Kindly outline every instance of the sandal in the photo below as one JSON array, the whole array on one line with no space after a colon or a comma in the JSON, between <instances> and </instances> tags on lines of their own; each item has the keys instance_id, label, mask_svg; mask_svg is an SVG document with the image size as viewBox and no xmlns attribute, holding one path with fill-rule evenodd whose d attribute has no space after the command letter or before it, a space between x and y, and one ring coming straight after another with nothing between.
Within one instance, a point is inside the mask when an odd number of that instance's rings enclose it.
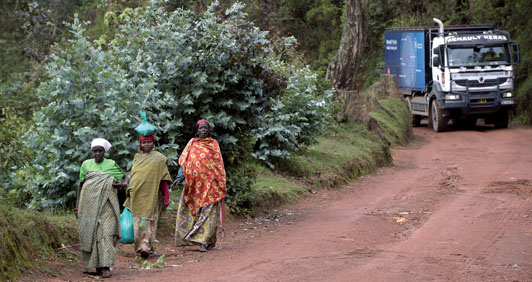
<instances>
[{"instance_id":1,"label":"sandal","mask_svg":"<svg viewBox=\"0 0 532 282\"><path fill-rule=\"evenodd\" d=\"M146 259L150 256L150 252L147 250L144 249L137 251L137 255L144 259Z\"/></svg>"},{"instance_id":2,"label":"sandal","mask_svg":"<svg viewBox=\"0 0 532 282\"><path fill-rule=\"evenodd\" d=\"M102 278L107 278L111 277L111 273L109 267L104 267L101 273L102 273L101 276L102 274Z\"/></svg>"},{"instance_id":3,"label":"sandal","mask_svg":"<svg viewBox=\"0 0 532 282\"><path fill-rule=\"evenodd\" d=\"M159 255L153 248L148 251L149 252L149 256L152 257L160 256Z\"/></svg>"},{"instance_id":4,"label":"sandal","mask_svg":"<svg viewBox=\"0 0 532 282\"><path fill-rule=\"evenodd\" d=\"M200 247L199 251L202 252L207 252L208 251L207 246L208 245L201 244Z\"/></svg>"},{"instance_id":5,"label":"sandal","mask_svg":"<svg viewBox=\"0 0 532 282\"><path fill-rule=\"evenodd\" d=\"M206 247L207 250L210 250L214 248L216 244L217 243L211 243L213 244L208 244Z\"/></svg>"}]
</instances>

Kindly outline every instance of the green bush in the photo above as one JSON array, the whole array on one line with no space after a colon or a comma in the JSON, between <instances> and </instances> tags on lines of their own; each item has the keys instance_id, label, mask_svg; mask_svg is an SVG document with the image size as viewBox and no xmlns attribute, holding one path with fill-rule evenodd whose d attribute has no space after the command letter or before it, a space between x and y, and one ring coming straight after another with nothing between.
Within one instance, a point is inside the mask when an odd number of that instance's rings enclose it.
<instances>
[{"instance_id":1,"label":"green bush","mask_svg":"<svg viewBox=\"0 0 532 282\"><path fill-rule=\"evenodd\" d=\"M22 117L17 116L13 108L3 108L1 110L4 117L0 119L0 142L3 146L0 146L0 199L4 198L9 202L19 207L23 207L31 198L32 191L24 186L17 186L13 180L17 175L21 169L30 165L32 157L31 151L25 146L23 136L27 131L31 124L31 120L27 120Z\"/></svg>"},{"instance_id":2,"label":"green bush","mask_svg":"<svg viewBox=\"0 0 532 282\"><path fill-rule=\"evenodd\" d=\"M231 212L232 213L238 215L249 214L256 204L256 197L252 190L252 187L255 181L256 176L256 172L249 162L241 165L231 166L227 167L227 195L226 200Z\"/></svg>"},{"instance_id":3,"label":"green bush","mask_svg":"<svg viewBox=\"0 0 532 282\"><path fill-rule=\"evenodd\" d=\"M312 143L315 135L319 133L327 117L329 101L315 86L316 78L309 69L290 68L277 59L266 36L267 32L261 31L245 19L241 4L236 4L223 12L214 4L200 15L180 9L168 14L158 1L153 0L149 8L126 9L119 17L119 26L115 26L116 37L106 45L104 41L92 42L84 35L84 25L76 18L70 26L73 38L68 45L50 57L47 66L48 80L39 86L37 93L48 105L35 115L35 125L25 137L26 144L35 153L34 162L20 172L19 179L29 182L35 190L30 207L40 208L73 203L81 161L90 158L89 143L95 137L106 137L113 145L107 157L116 160L123 169L130 169L134 153L138 151L137 136L132 129L140 122L139 110L147 110L149 121L160 129L156 136L158 148L169 159L173 172L177 171L176 161L185 144L195 134L195 122L202 117L212 124L211 134L219 141L228 172L249 175L240 181L230 178L229 195L235 198L227 201L236 205L248 205L238 195L247 191L242 187L249 186L253 179L251 172L242 168L251 158L255 147L263 151L281 149L286 155L299 149L299 143ZM259 134L272 125L290 129L300 128L288 142L285 136L278 134L265 138ZM267 120L279 109L288 117L282 120ZM266 146L262 145L273 140L282 145ZM268 162L270 157L260 158Z\"/></svg>"},{"instance_id":4,"label":"green bush","mask_svg":"<svg viewBox=\"0 0 532 282\"><path fill-rule=\"evenodd\" d=\"M303 147L316 143L316 137L323 132L331 120L331 93L319 88L318 76L307 68L303 68L295 70L290 73L285 65L280 64L279 68L281 72L286 72L288 77L286 84L286 88L281 91L280 98L272 103L271 111L265 113L262 117L262 123L260 127L256 128L253 132L258 141L256 148L253 154L255 158L265 162L269 166L273 168L274 166L273 162L279 162L279 160L289 159L292 153L300 151Z\"/></svg>"}]
</instances>

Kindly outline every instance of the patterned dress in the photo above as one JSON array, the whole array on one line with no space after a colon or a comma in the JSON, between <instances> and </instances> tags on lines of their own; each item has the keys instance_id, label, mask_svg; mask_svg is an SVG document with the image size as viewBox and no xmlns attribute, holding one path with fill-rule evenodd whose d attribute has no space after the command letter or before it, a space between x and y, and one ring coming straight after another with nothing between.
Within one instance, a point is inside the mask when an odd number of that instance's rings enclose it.
<instances>
[{"instance_id":1,"label":"patterned dress","mask_svg":"<svg viewBox=\"0 0 532 282\"><path fill-rule=\"evenodd\" d=\"M90 268L109 267L114 265L116 252L115 247L121 235L120 224L120 213L116 190L111 186L115 178L111 174L94 171L90 171L85 174L85 178L81 192L78 210L78 229L82 254L82 260L86 268Z\"/></svg>"},{"instance_id":2,"label":"patterned dress","mask_svg":"<svg viewBox=\"0 0 532 282\"><path fill-rule=\"evenodd\" d=\"M212 138L193 138L188 143L179 160L179 163L183 170L185 178L185 186L179 202L176 224L176 245L183 245L202 244L207 245L216 243L216 234L217 228L220 224L220 216L221 200L226 196L226 175L220 149L217 141Z\"/></svg>"}]
</instances>

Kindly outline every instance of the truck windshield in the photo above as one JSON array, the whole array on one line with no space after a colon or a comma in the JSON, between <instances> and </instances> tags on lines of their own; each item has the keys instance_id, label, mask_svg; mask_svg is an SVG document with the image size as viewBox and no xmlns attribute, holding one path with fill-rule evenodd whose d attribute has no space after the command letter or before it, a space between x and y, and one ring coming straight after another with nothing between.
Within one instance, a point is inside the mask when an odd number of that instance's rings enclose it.
<instances>
[{"instance_id":1,"label":"truck windshield","mask_svg":"<svg viewBox=\"0 0 532 282\"><path fill-rule=\"evenodd\" d=\"M448 46L448 58L449 66L453 67L464 66L472 66L495 65L501 65L510 64L510 58L509 51L506 45L500 45L498 46L488 46L454 47Z\"/></svg>"}]
</instances>

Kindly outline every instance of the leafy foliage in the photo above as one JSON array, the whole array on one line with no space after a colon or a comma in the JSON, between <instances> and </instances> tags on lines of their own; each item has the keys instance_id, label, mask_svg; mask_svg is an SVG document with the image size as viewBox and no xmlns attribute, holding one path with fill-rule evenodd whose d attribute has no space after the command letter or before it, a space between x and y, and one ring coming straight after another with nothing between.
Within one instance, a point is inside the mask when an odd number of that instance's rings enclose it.
<instances>
[{"instance_id":1,"label":"leafy foliage","mask_svg":"<svg viewBox=\"0 0 532 282\"><path fill-rule=\"evenodd\" d=\"M311 64L311 68L319 73L324 75L329 62L335 54L339 45L341 38L345 1L337 0L288 0L286 1L258 1L254 9L250 9L249 14L251 19L264 29L271 30L278 30L282 36L294 36L299 42L298 49L304 56L306 61Z\"/></svg>"},{"instance_id":2,"label":"leafy foliage","mask_svg":"<svg viewBox=\"0 0 532 282\"><path fill-rule=\"evenodd\" d=\"M266 33L246 20L242 5L237 3L223 12L217 5L211 5L202 15L180 9L167 13L159 1L153 0L149 9L127 9L120 15L115 38L108 44L90 41L84 34L84 25L76 18L70 26L73 37L69 45L50 57L47 66L47 81L39 86L37 94L48 105L35 115L35 125L25 138L27 144L35 154L34 163L20 173L20 178L29 177L37 189L30 207L36 208L68 204L74 199L80 163L89 157L89 145L92 138L105 137L114 145L106 157L116 160L123 169L130 169L133 154L139 149L133 129L140 121L139 110L147 110L149 121L160 129L157 134L158 148L169 160L174 170L179 151L195 132L194 124L201 117L211 121L211 133L220 143L228 171L243 179L229 178L229 195L234 198L228 202L244 206L249 200L238 197L251 187L253 175L242 165L252 157L253 148L260 148L261 160L268 162L273 155L267 151L281 150L284 158L300 148L300 143L310 144L323 128L328 111L328 100L316 88L317 78L308 68L291 68L275 58ZM260 133L267 131L271 125L284 134L269 135ZM280 78L287 83L272 83L272 77ZM276 116L284 116L280 121Z\"/></svg>"},{"instance_id":3,"label":"leafy foliage","mask_svg":"<svg viewBox=\"0 0 532 282\"><path fill-rule=\"evenodd\" d=\"M231 213L241 215L250 213L255 205L257 200L251 188L254 185L256 177L256 172L250 161L243 164L226 167L227 181L227 195L226 200L231 212Z\"/></svg>"},{"instance_id":4,"label":"leafy foliage","mask_svg":"<svg viewBox=\"0 0 532 282\"><path fill-rule=\"evenodd\" d=\"M316 143L315 137L325 130L330 121L330 100L331 94L318 88L318 77L307 68L301 68L288 75L287 86L282 92L279 99L272 104L272 111L266 113L262 118L262 125L253 131L255 136L259 142L254 154L257 159L264 161L271 167L274 167L273 161L281 159L289 159L292 152L297 152L304 147ZM281 72L288 72L285 66L280 65Z\"/></svg>"},{"instance_id":5,"label":"leafy foliage","mask_svg":"<svg viewBox=\"0 0 532 282\"><path fill-rule=\"evenodd\" d=\"M0 142L2 145L0 148L0 183L2 183L0 187L0 199L4 198L18 206L23 206L31 197L30 191L13 186L13 179L19 169L28 165L32 155L30 150L25 146L22 137L32 123L16 115L14 108L4 108L3 113L4 117L0 119Z\"/></svg>"},{"instance_id":6,"label":"leafy foliage","mask_svg":"<svg viewBox=\"0 0 532 282\"><path fill-rule=\"evenodd\" d=\"M248 14L247 18L262 29L271 31L270 38L278 36L286 37L293 36L298 40L298 52L302 55L313 70L324 75L329 61L336 53L341 37L345 0L257 0L255 1L242 1L246 3L244 10ZM172 11L180 7L197 11L205 10L211 2L217 1L223 6L230 6L233 1L229 0L167 0L166 7Z\"/></svg>"},{"instance_id":7,"label":"leafy foliage","mask_svg":"<svg viewBox=\"0 0 532 282\"><path fill-rule=\"evenodd\" d=\"M163 268L166 264L166 255L163 254L163 255L159 257L155 263L151 263L150 261L142 259L140 256L136 256L135 259L138 265L138 268L141 269L146 269Z\"/></svg>"}]
</instances>

